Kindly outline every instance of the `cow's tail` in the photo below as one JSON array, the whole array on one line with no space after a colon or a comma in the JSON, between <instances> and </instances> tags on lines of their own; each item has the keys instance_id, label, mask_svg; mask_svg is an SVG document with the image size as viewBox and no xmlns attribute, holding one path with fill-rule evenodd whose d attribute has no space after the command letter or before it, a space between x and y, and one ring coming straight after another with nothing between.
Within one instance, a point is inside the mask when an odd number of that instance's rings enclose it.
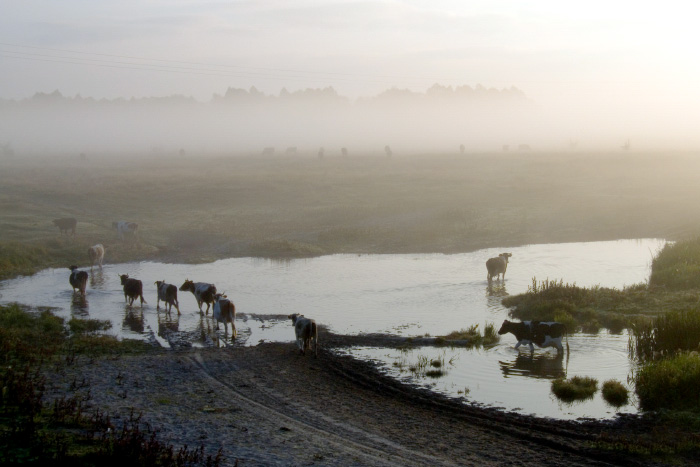
<instances>
[{"instance_id":1,"label":"cow's tail","mask_svg":"<svg viewBox=\"0 0 700 467\"><path fill-rule=\"evenodd\" d=\"M567 360L567 364L570 354L570 349L568 339L568 330L565 325L564 328L564 332L566 344Z\"/></svg>"},{"instance_id":2,"label":"cow's tail","mask_svg":"<svg viewBox=\"0 0 700 467\"><path fill-rule=\"evenodd\" d=\"M317 324L314 322L312 322L312 334L314 342L314 348L315 356L317 359L318 355L318 348L319 344L318 339L318 333Z\"/></svg>"}]
</instances>

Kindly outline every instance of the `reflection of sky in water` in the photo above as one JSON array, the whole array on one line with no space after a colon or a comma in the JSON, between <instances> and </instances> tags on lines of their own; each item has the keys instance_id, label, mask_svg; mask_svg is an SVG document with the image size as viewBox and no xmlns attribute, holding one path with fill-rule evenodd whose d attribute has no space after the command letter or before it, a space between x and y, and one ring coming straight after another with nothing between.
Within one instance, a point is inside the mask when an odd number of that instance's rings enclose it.
<instances>
[{"instance_id":1,"label":"reflection of sky in water","mask_svg":"<svg viewBox=\"0 0 700 467\"><path fill-rule=\"evenodd\" d=\"M17 302L33 306L53 306L61 316L109 320L114 324L111 333L122 337L147 339L168 347L169 342L187 342L194 346L231 345L231 336L224 336L223 325L217 333L211 317L201 317L192 293L178 292L182 315L156 310L155 280L164 280L179 287L185 279L214 283L234 301L237 311L238 344L255 345L263 341L293 341L293 331L286 315L300 312L338 333L384 332L406 336L441 335L478 323L482 329L485 322L499 323L508 316L500 301L506 295L526 292L533 279L559 279L582 286L598 285L617 288L647 281L652 256L665 243L659 240L625 240L606 242L535 245L506 249L488 249L466 254L338 255L291 261L276 261L248 258L227 259L200 265L168 264L146 262L111 265L91 272L86 298L75 297L68 283L69 269L48 269L36 275L0 282L0 303ZM549 385L549 378L531 377L538 365L544 372L557 371L555 362L537 360L529 365L512 349L514 338L507 334L496 348L486 351L462 351L457 365L446 377L428 381L438 389L453 393L462 386L470 388L469 399L556 416L580 416L586 414L576 407L594 407L595 401L556 410L554 415L540 407L559 405L542 385ZM598 336L570 336L572 355L564 369L569 377L578 374L626 381L630 366L626 356L627 337L602 334ZM118 275L126 273L143 281L146 303L143 308L126 306ZM490 288L486 280L485 260L504 251L513 253L504 283L495 280ZM385 350L357 351L374 359ZM528 402L543 395L548 400L532 405ZM596 417L609 413L610 409L595 409Z\"/></svg>"}]
</instances>

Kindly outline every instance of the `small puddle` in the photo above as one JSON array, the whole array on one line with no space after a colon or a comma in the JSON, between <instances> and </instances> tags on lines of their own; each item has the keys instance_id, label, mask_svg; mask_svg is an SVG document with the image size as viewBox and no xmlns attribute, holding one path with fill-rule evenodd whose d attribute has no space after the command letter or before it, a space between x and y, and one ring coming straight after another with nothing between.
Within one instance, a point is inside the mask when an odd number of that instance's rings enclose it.
<instances>
[{"instance_id":1,"label":"small puddle","mask_svg":"<svg viewBox=\"0 0 700 467\"><path fill-rule=\"evenodd\" d=\"M16 302L35 307L54 306L59 316L110 320L113 328L107 332L121 338L143 339L168 347L232 346L231 336L217 330L210 314L202 317L190 292L178 292L182 315L156 310L155 280L164 280L179 287L186 279L213 283L236 303L238 336L235 345L256 345L261 342L291 342L295 336L287 315L300 312L339 334L384 333L407 337L444 335L475 324L500 323L509 316L501 301L504 296L526 292L534 276L538 280L553 279L584 286L621 287L647 281L653 256L665 244L665 240L645 239L602 242L532 245L508 249L487 249L465 254L339 255L289 261L237 258L196 265L144 262L111 265L91 271L86 298L75 296L68 282L69 269L47 269L34 275L0 282L0 303ZM514 351L514 337L506 334L494 348L475 350L424 347L406 352L390 349L358 348L348 351L357 357L379 361L391 374L467 400L515 411L559 418L607 418L618 412L637 412L634 403L620 409L608 408L597 393L593 400L571 405L558 402L548 388L555 376L594 376L601 382L613 378L626 383L632 367L627 355L627 334L614 335L603 331L596 335L580 334L569 335L570 357L562 361L554 351L536 350L532 359L528 350ZM128 274L143 281L146 303L143 308L126 306L118 274ZM486 283L485 260L504 251L513 253L504 282ZM423 376L400 370L423 358L446 360L446 375L439 377Z\"/></svg>"}]
</instances>

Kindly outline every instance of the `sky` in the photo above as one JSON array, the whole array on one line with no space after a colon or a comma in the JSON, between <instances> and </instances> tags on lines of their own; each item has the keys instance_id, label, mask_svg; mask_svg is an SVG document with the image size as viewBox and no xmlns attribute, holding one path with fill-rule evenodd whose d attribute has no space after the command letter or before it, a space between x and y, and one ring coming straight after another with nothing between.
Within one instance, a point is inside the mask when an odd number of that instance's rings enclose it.
<instances>
[{"instance_id":1,"label":"sky","mask_svg":"<svg viewBox=\"0 0 700 467\"><path fill-rule=\"evenodd\" d=\"M435 83L521 89L529 98L550 111L603 119L645 121L644 128L671 121L675 128L689 134L700 109L700 29L696 24L695 8L688 2L589 1L585 2L539 1L385 0L261 0L257 1L123 0L0 0L0 98L19 99L58 89L63 95L102 98L186 95L205 102L230 87L250 89L251 85L266 93L278 94L283 87L289 90L332 87L349 98L372 96L392 87L423 92Z\"/></svg>"}]
</instances>

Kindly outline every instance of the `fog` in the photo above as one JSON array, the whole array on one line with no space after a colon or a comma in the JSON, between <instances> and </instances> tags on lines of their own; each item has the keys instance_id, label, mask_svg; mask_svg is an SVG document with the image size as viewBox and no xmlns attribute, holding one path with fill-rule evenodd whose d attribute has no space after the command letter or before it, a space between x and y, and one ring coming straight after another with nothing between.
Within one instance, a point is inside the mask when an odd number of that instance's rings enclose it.
<instances>
[{"instance_id":1,"label":"fog","mask_svg":"<svg viewBox=\"0 0 700 467\"><path fill-rule=\"evenodd\" d=\"M463 144L465 153L499 151L575 151L620 150L629 141L628 150L648 151L691 150L700 147L698 136L691 126L693 118L678 126L672 115L643 112L620 113L605 107L595 108L578 105L543 106L516 87L501 89L465 85L456 87L435 85L422 92L393 88L371 97L352 99L341 95L332 88L290 91L283 89L277 94L266 94L253 87L246 89L231 88L207 101L181 96L101 100L64 96L58 91L37 94L24 100L0 100L0 141L6 153L43 155L69 153L100 154L148 153L155 154L255 154L272 147L277 154L286 153L288 148L295 148L297 155L317 155L321 147L325 156L339 155L344 147L351 154L384 154L384 146L390 146L393 154L440 153L458 152ZM677 115L681 122L688 116Z\"/></svg>"}]
</instances>

